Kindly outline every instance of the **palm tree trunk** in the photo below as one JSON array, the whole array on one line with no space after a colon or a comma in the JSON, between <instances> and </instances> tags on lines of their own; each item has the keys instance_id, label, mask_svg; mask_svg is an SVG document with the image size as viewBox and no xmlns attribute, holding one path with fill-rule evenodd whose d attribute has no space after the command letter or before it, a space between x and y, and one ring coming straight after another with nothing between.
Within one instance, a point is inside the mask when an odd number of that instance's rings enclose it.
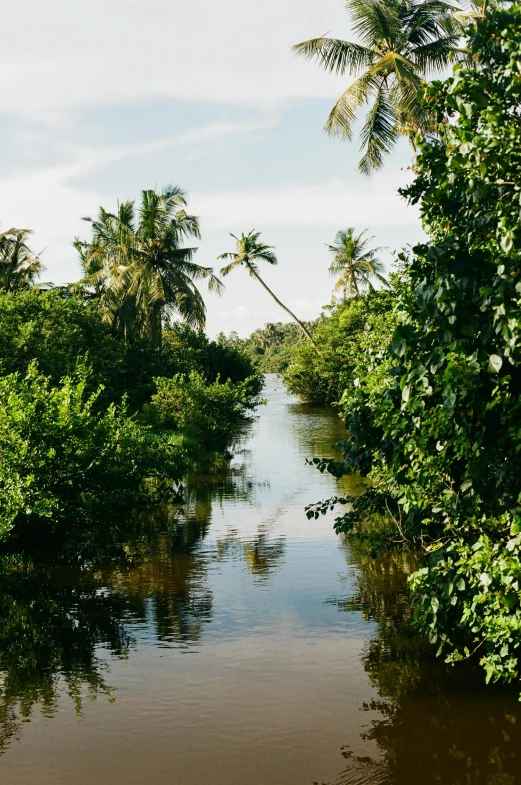
<instances>
[{"instance_id":1,"label":"palm tree trunk","mask_svg":"<svg viewBox=\"0 0 521 785\"><path fill-rule=\"evenodd\" d=\"M302 331L315 348L318 354L321 354L316 344L311 335L305 326L290 309L281 302L253 268L249 266L249 269L251 273L259 282L282 309L287 312L298 325Z\"/></svg>"},{"instance_id":2,"label":"palm tree trunk","mask_svg":"<svg viewBox=\"0 0 521 785\"><path fill-rule=\"evenodd\" d=\"M151 317L151 336L152 346L160 352L162 352L162 310L161 305L154 305Z\"/></svg>"},{"instance_id":3,"label":"palm tree trunk","mask_svg":"<svg viewBox=\"0 0 521 785\"><path fill-rule=\"evenodd\" d=\"M352 284L353 284L356 295L359 296L360 294L358 283L356 279L356 275L355 268L354 270L352 266L351 269L351 276Z\"/></svg>"}]
</instances>

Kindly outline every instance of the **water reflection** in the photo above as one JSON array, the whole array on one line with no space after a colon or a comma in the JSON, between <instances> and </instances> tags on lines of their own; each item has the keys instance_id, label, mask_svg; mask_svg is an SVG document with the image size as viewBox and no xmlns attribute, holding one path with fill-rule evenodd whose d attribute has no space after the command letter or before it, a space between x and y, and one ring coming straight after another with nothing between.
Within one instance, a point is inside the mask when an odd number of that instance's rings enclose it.
<instances>
[{"instance_id":1,"label":"water reflection","mask_svg":"<svg viewBox=\"0 0 521 785\"><path fill-rule=\"evenodd\" d=\"M127 596L102 592L100 581L90 572L76 570L57 580L53 567L31 562L20 557L5 557L0 564L0 748L4 749L11 738L18 733L20 722L30 717L33 707L37 704L46 716L52 716L56 709L60 688L64 685L79 714L82 708L82 696L85 692L92 697L100 693L110 696L111 692L106 682L104 666L96 654L96 645L102 642L115 656L126 657L131 640L121 621L129 605Z\"/></svg>"},{"instance_id":2,"label":"water reflection","mask_svg":"<svg viewBox=\"0 0 521 785\"><path fill-rule=\"evenodd\" d=\"M199 642L205 626L212 620L213 594L206 581L213 562L229 558L237 547L249 573L266 580L284 553L284 537L271 539L268 531L261 531L250 541L242 541L236 532L217 542L217 552L203 548L214 510L230 498L251 505L256 488L266 486L249 478L244 457L248 453L239 450L234 463L224 459L198 476L188 477L181 502L136 512L128 519L85 532L64 543L60 550L34 552L30 558L22 554L0 556L0 751L5 749L37 705L45 717L52 717L57 711L60 696L65 689L80 716L87 700L102 695L114 701L106 657L100 655L100 647L116 659L127 659L138 641L152 640L156 646L193 646Z\"/></svg>"},{"instance_id":3,"label":"water reflection","mask_svg":"<svg viewBox=\"0 0 521 785\"><path fill-rule=\"evenodd\" d=\"M361 708L378 715L361 737L367 742L376 742L380 753L377 757L355 755L348 744L342 751L349 763L335 785L349 785L356 783L384 783L391 785L443 783L447 785L511 785L521 782L521 709L518 699L518 689L485 687L481 669L470 663L449 667L434 656L433 649L410 627L410 611L406 577L417 565L417 554L405 552L386 553L375 557L365 545L355 540L345 546L348 559L356 567L358 592L346 600L331 597L330 601L344 611L360 610L366 619L378 622L375 634L366 644L363 655L364 667L379 696Z\"/></svg>"},{"instance_id":4,"label":"water reflection","mask_svg":"<svg viewBox=\"0 0 521 785\"><path fill-rule=\"evenodd\" d=\"M342 541L333 534L330 520L306 521L304 505L335 493L334 479L305 464L306 457L331 454L332 444L342 437L342 424L332 412L296 405L272 379L268 386L269 404L232 459L187 480L184 500L85 532L58 551L0 558L0 748L9 751L2 758L3 780L11 785L87 785L93 782L116 785L127 781L168 785L310 785L314 782L332 785L435 785L511 785L521 781L521 714L516 692L483 688L482 674L469 665L447 668L409 625L407 574L416 567L416 554L401 552L375 556L356 540ZM72 709L85 716L80 723L69 722ZM87 712L86 700L100 698Z\"/></svg>"},{"instance_id":5,"label":"water reflection","mask_svg":"<svg viewBox=\"0 0 521 785\"><path fill-rule=\"evenodd\" d=\"M231 558L243 560L249 573L256 577L260 581L266 581L269 577L280 565L285 552L285 538L281 536L276 538L270 537L267 527L262 527L253 539L245 541L240 537L240 533L236 530L230 530L226 535L217 540L217 549L220 561Z\"/></svg>"}]
</instances>

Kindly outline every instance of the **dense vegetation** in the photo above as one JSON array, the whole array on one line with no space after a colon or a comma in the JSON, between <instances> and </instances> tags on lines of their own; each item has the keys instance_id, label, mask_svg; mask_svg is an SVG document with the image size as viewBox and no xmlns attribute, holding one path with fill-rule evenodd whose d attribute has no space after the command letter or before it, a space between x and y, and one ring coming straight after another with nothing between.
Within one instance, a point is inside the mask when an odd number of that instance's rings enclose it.
<instances>
[{"instance_id":1,"label":"dense vegetation","mask_svg":"<svg viewBox=\"0 0 521 785\"><path fill-rule=\"evenodd\" d=\"M13 531L40 530L45 520L47 532L90 524L98 509L107 512L152 496L160 498L174 489L191 463L215 451L225 451L263 386L249 359L237 348L210 342L204 333L178 323L167 325L162 334L162 350L155 349L147 336L129 343L121 329L106 322L96 299L84 293L73 295L63 290L41 292L33 287L0 294L0 538Z\"/></svg>"},{"instance_id":2,"label":"dense vegetation","mask_svg":"<svg viewBox=\"0 0 521 785\"><path fill-rule=\"evenodd\" d=\"M261 373L283 373L294 359L296 349L305 342L302 332L294 323L268 323L262 328L255 330L248 338L242 339L235 333L226 336L222 333L218 335L216 340L219 345L237 348L246 355ZM312 333L314 328L314 322L306 322L307 329Z\"/></svg>"},{"instance_id":3,"label":"dense vegetation","mask_svg":"<svg viewBox=\"0 0 521 785\"><path fill-rule=\"evenodd\" d=\"M292 361L284 372L284 380L288 390L306 401L316 404L334 404L340 402L345 389L354 385L359 378L365 375L369 355L383 349L389 341L396 323L396 315L393 310L395 292L375 291L366 295L344 300L329 307L328 312L316 321L313 330L315 340L320 348L320 355L308 344L300 344L294 348Z\"/></svg>"},{"instance_id":4,"label":"dense vegetation","mask_svg":"<svg viewBox=\"0 0 521 785\"><path fill-rule=\"evenodd\" d=\"M404 257L399 287L395 291L398 324L388 349L373 355L357 386L347 388L343 401L348 436L343 443L343 462L320 464L337 473L358 473L370 480L370 489L361 497L349 499L350 510L336 521L339 532L367 527L369 520L388 527L391 540L421 544L426 554L411 582L416 622L450 661L477 654L490 680L518 678L521 637L521 498L519 481L521 374L521 239L519 228L521 127L518 119L521 102L521 7L493 9L469 28L469 65L458 64L449 80L426 88L425 103L438 119L438 137L416 139L419 148L414 183L403 193L413 202L419 202L430 241ZM319 507L310 509L309 515L318 514Z\"/></svg>"}]
</instances>

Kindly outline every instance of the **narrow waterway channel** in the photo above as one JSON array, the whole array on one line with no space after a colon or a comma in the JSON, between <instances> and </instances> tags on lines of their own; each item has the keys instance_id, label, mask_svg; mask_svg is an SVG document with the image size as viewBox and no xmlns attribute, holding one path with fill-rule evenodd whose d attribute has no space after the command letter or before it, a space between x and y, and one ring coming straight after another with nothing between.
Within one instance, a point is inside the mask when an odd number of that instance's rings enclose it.
<instances>
[{"instance_id":1,"label":"narrow waterway channel","mask_svg":"<svg viewBox=\"0 0 521 785\"><path fill-rule=\"evenodd\" d=\"M332 454L332 445L342 434L341 424L332 412L305 406L288 397L277 377L268 377L265 394L269 401L238 446L233 460L220 471L191 479L185 505L159 509L152 518L143 514L128 526L132 533L89 544L84 551L14 563L12 583L2 598L3 613L17 609L20 627L2 629L0 665L0 780L3 785L209 785L352 785L425 783L507 785L521 781L521 713L515 690L484 689L482 675L467 667L446 668L408 626L407 572L415 565L413 554L375 555L334 535L331 518L308 522L303 507L339 491L335 480L306 464L306 457Z\"/></svg>"}]
</instances>

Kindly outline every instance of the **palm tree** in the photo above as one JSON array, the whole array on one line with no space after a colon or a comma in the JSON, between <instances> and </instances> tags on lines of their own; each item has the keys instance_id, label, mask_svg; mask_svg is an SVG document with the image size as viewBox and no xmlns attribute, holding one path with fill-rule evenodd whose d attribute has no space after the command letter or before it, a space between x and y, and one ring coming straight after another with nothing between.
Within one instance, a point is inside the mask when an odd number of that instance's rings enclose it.
<instances>
[{"instance_id":1,"label":"palm tree","mask_svg":"<svg viewBox=\"0 0 521 785\"><path fill-rule=\"evenodd\" d=\"M333 255L333 260L329 268L330 275L338 278L334 287L333 291L343 290L344 298L348 296L360 295L362 289L374 289L372 281L377 280L387 286L387 281L383 274L385 267L377 257L377 253L383 248L368 248L368 244L375 239L367 236L366 230L355 236L355 229L351 227L337 232L334 244L326 246Z\"/></svg>"},{"instance_id":2,"label":"palm tree","mask_svg":"<svg viewBox=\"0 0 521 785\"><path fill-rule=\"evenodd\" d=\"M101 208L98 220L85 219L92 224L93 236L90 242L74 241L86 276L83 282L95 289L106 320L121 328L127 339L135 335L149 335L154 347L162 350L162 321L169 315L177 315L194 328L203 329L207 310L195 282L206 278L211 290L221 292L222 284L213 274L212 268L200 266L193 261L196 248L181 246L188 237L200 237L198 217L187 214L185 192L177 186L169 186L160 193L153 190L143 190L137 218L134 201L119 203L117 213L110 213Z\"/></svg>"},{"instance_id":3,"label":"palm tree","mask_svg":"<svg viewBox=\"0 0 521 785\"><path fill-rule=\"evenodd\" d=\"M230 233L236 243L236 248L234 252L227 252L220 255L218 260L230 260L230 263L221 269L220 273L224 277L240 266L244 266L248 271L264 288L281 308L289 314L309 340L315 345L312 337L305 326L288 307L281 302L267 285L258 273L258 261L264 261L275 266L278 262L272 246L266 245L259 240L261 233L252 230L247 234L242 234L238 237Z\"/></svg>"},{"instance_id":4,"label":"palm tree","mask_svg":"<svg viewBox=\"0 0 521 785\"><path fill-rule=\"evenodd\" d=\"M36 279L44 269L39 257L34 255L28 246L27 241L31 230L12 228L0 235L0 290L13 292L28 289L34 286Z\"/></svg>"},{"instance_id":5,"label":"palm tree","mask_svg":"<svg viewBox=\"0 0 521 785\"><path fill-rule=\"evenodd\" d=\"M342 75L347 72L356 78L341 96L333 108L325 125L326 132L343 140L352 138L352 128L359 109L365 104L370 105L361 133L361 149L364 153L358 168L367 175L382 166L384 156L390 152L400 136L420 132L427 133L435 131L434 120L421 102L422 80L444 69L457 55L461 29L454 15L455 8L442 0L347 0L346 7L351 13L353 30L359 37L359 43L324 37L312 39L295 45L292 50L308 59L316 58L324 70Z\"/></svg>"}]
</instances>

